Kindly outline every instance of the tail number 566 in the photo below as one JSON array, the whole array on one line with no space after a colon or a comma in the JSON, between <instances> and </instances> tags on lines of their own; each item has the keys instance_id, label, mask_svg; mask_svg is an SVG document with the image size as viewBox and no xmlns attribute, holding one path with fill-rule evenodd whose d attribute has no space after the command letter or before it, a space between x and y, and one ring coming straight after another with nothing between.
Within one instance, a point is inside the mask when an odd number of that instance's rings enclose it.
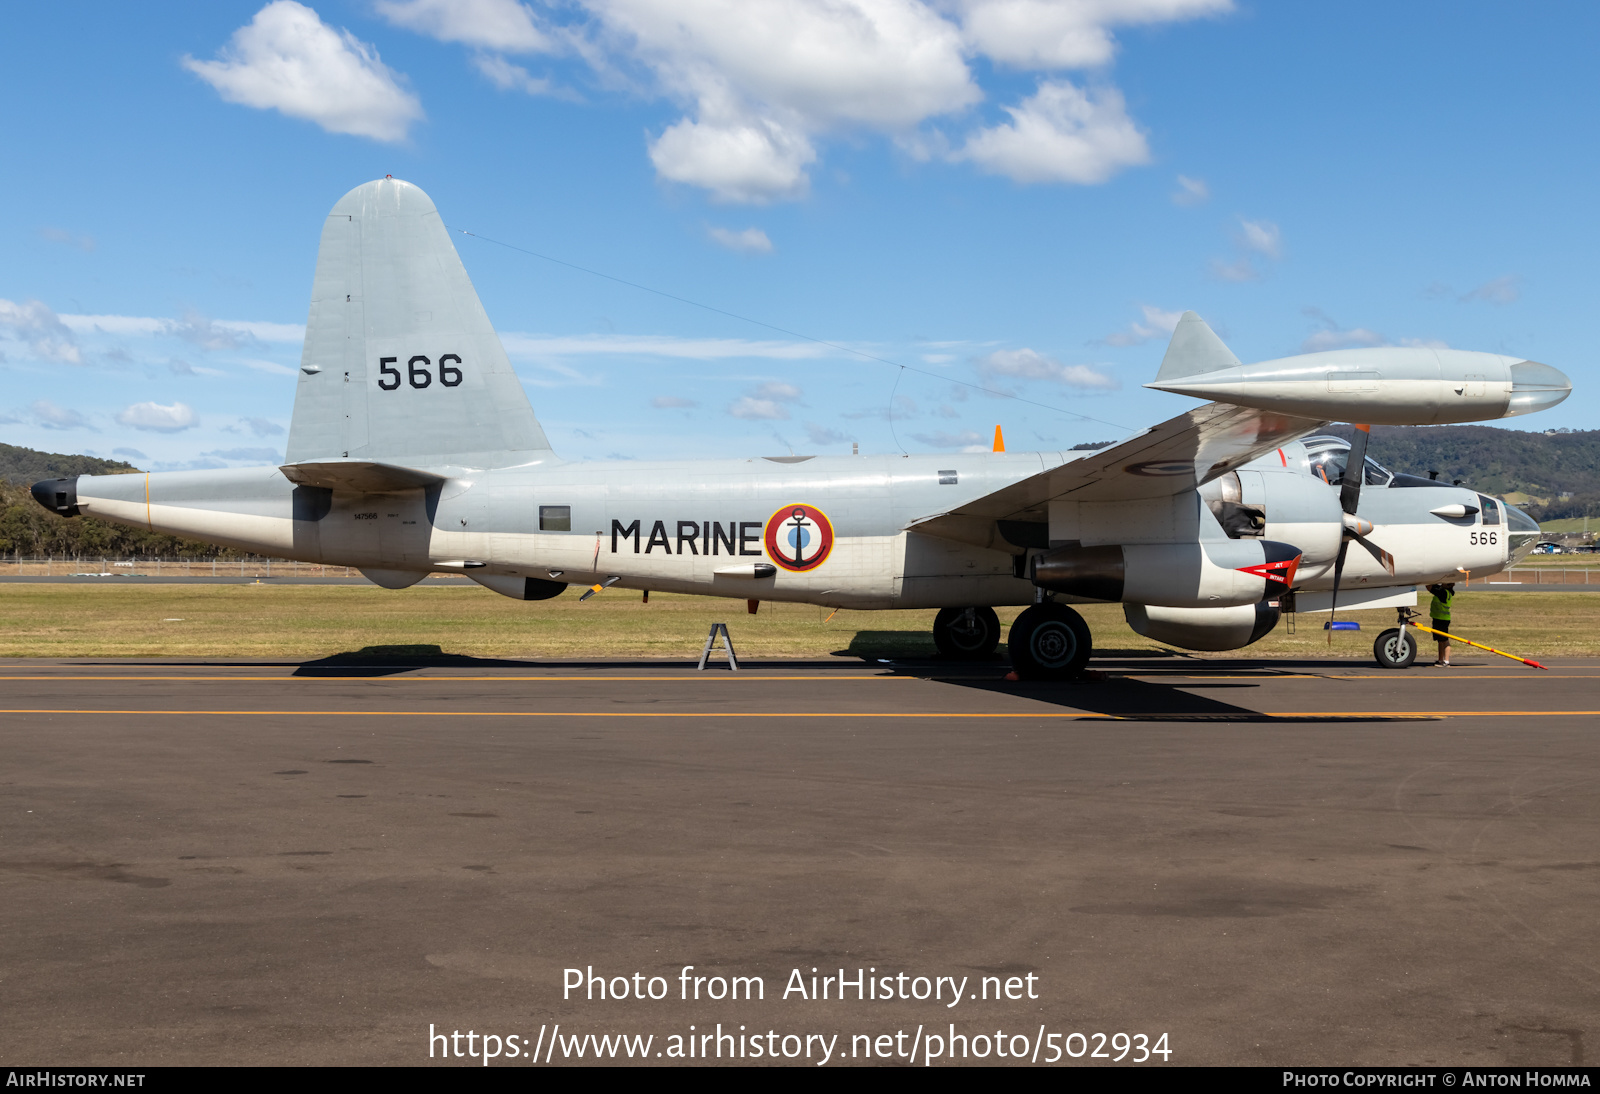
<instances>
[{"instance_id":1,"label":"tail number 566","mask_svg":"<svg viewBox=\"0 0 1600 1094\"><path fill-rule=\"evenodd\" d=\"M405 377L412 388L421 389L430 387L433 380L432 363L429 357L422 355L411 356L407 363ZM454 354L445 354L438 359L438 380L444 387L455 387L462 383L461 358ZM380 377L377 385L384 391L396 391L402 384L402 373L397 366L399 357L382 357L380 361Z\"/></svg>"},{"instance_id":2,"label":"tail number 566","mask_svg":"<svg viewBox=\"0 0 1600 1094\"><path fill-rule=\"evenodd\" d=\"M1469 539L1470 545L1498 545L1498 533L1486 531L1484 532L1472 532Z\"/></svg>"}]
</instances>

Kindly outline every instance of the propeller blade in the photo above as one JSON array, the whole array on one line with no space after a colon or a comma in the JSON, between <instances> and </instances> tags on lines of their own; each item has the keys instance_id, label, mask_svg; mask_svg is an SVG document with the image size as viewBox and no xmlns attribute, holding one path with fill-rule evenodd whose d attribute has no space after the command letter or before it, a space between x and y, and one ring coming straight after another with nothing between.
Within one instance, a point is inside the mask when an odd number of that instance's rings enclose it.
<instances>
[{"instance_id":1,"label":"propeller blade","mask_svg":"<svg viewBox=\"0 0 1600 1094\"><path fill-rule=\"evenodd\" d=\"M1336 558L1334 572L1334 580L1330 603L1329 625L1327 629L1329 647L1331 643L1333 630L1332 625L1337 606L1337 600L1349 542L1349 538L1341 539L1341 544Z\"/></svg>"},{"instance_id":2,"label":"propeller blade","mask_svg":"<svg viewBox=\"0 0 1600 1094\"><path fill-rule=\"evenodd\" d=\"M1356 424L1344 472L1341 478L1341 506L1344 513L1354 515L1357 511L1361 488L1365 477L1364 465L1370 434L1370 426Z\"/></svg>"},{"instance_id":3,"label":"propeller blade","mask_svg":"<svg viewBox=\"0 0 1600 1094\"><path fill-rule=\"evenodd\" d=\"M1395 576L1396 566L1394 556L1389 552L1383 549L1361 535L1357 535L1353 537L1391 576Z\"/></svg>"}]
</instances>

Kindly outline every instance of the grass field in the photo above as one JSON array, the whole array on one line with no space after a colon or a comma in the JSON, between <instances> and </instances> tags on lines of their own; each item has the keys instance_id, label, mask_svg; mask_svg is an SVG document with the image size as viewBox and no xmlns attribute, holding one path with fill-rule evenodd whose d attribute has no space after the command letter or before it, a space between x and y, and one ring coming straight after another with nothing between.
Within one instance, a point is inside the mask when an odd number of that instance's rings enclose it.
<instances>
[{"instance_id":1,"label":"grass field","mask_svg":"<svg viewBox=\"0 0 1600 1094\"><path fill-rule=\"evenodd\" d=\"M747 615L742 601L655 593L645 605L637 593L611 590L580 605L575 590L553 601L522 604L479 589L456 586L418 587L398 592L363 586L183 585L87 586L43 584L0 584L0 657L184 657L305 660L396 647L480 657L541 659L696 658L712 621L728 622L741 658L791 658L924 656L932 654L931 611L835 612L811 606L764 602L756 616ZM1458 596L1454 627L1467 637L1534 658L1600 654L1600 593L1497 593L1472 590ZM1336 632L1330 650L1320 616L1300 616L1295 636L1283 625L1247 651L1247 656L1368 658L1377 632L1393 624L1392 609L1346 614L1362 623L1362 632ZM1130 631L1116 605L1081 606L1099 649L1154 650L1165 648ZM1021 609L1001 610L1005 624Z\"/></svg>"}]
</instances>

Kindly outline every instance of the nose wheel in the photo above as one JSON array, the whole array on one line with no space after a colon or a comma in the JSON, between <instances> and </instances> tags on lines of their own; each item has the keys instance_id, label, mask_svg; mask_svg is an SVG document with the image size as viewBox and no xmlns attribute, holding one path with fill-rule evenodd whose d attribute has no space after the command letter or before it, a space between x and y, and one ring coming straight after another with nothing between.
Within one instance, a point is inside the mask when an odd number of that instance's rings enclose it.
<instances>
[{"instance_id":1,"label":"nose wheel","mask_svg":"<svg viewBox=\"0 0 1600 1094\"><path fill-rule=\"evenodd\" d=\"M1398 628L1391 628L1380 633L1373 646L1374 656L1379 666L1386 669L1407 669L1415 662L1418 652L1417 641L1412 633Z\"/></svg>"},{"instance_id":2,"label":"nose wheel","mask_svg":"<svg viewBox=\"0 0 1600 1094\"><path fill-rule=\"evenodd\" d=\"M1016 673L1023 679L1050 680L1070 679L1082 674L1092 651L1092 639L1088 626L1078 613L1067 606L1047 601L1030 607L1020 614L1011 626L1008 638L1010 657Z\"/></svg>"},{"instance_id":3,"label":"nose wheel","mask_svg":"<svg viewBox=\"0 0 1600 1094\"><path fill-rule=\"evenodd\" d=\"M1000 637L1000 623L993 609L985 606L970 608L944 608L937 614L933 627L933 635L936 646L945 657L956 660L982 660L993 654Z\"/></svg>"}]
</instances>

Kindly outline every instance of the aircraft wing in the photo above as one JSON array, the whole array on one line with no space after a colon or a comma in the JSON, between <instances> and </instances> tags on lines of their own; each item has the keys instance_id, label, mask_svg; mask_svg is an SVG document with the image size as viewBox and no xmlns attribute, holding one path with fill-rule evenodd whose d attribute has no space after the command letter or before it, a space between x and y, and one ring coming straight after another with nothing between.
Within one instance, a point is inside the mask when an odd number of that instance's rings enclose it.
<instances>
[{"instance_id":1,"label":"aircraft wing","mask_svg":"<svg viewBox=\"0 0 1600 1094\"><path fill-rule=\"evenodd\" d=\"M942 513L912 521L907 530L996 547L995 535L1019 547L1028 531L1005 528L1001 522L1046 523L1050 500L1114 501L1169 496L1193 489L1325 425L1325 421L1223 403L1210 403L1163 422L1112 446L1042 472Z\"/></svg>"}]
</instances>

